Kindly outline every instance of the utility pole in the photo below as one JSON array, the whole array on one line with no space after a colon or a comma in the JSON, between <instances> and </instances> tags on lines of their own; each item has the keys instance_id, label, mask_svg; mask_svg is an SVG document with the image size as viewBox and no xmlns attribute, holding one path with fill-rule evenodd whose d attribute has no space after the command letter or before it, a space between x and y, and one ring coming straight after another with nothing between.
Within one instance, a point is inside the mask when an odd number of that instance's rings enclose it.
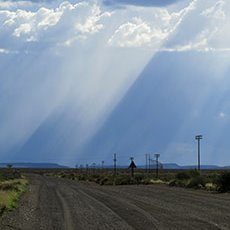
<instances>
[{"instance_id":1,"label":"utility pole","mask_svg":"<svg viewBox=\"0 0 230 230\"><path fill-rule=\"evenodd\" d=\"M160 154L156 153L158 154L154 154L154 155L156 159L156 178L158 178L158 173L159 169L158 171L159 166L158 163L158 159L160 156Z\"/></svg>"},{"instance_id":2,"label":"utility pole","mask_svg":"<svg viewBox=\"0 0 230 230\"><path fill-rule=\"evenodd\" d=\"M101 163L102 169L104 168L104 161L103 159Z\"/></svg>"},{"instance_id":3,"label":"utility pole","mask_svg":"<svg viewBox=\"0 0 230 230\"><path fill-rule=\"evenodd\" d=\"M149 174L151 170L151 161L150 154L148 154L149 166Z\"/></svg>"},{"instance_id":4,"label":"utility pole","mask_svg":"<svg viewBox=\"0 0 230 230\"><path fill-rule=\"evenodd\" d=\"M101 165L102 173L104 170L104 160L102 160Z\"/></svg>"},{"instance_id":5,"label":"utility pole","mask_svg":"<svg viewBox=\"0 0 230 230\"><path fill-rule=\"evenodd\" d=\"M196 135L195 138L198 142L198 169L200 172L200 140L202 139L202 135Z\"/></svg>"},{"instance_id":6,"label":"utility pole","mask_svg":"<svg viewBox=\"0 0 230 230\"><path fill-rule=\"evenodd\" d=\"M148 171L148 154L145 154L146 163L146 167L145 168L147 174Z\"/></svg>"},{"instance_id":7,"label":"utility pole","mask_svg":"<svg viewBox=\"0 0 230 230\"><path fill-rule=\"evenodd\" d=\"M114 160L113 158L114 164L114 176L116 176L116 170L117 172L116 165L117 160L116 157L116 153L114 153Z\"/></svg>"}]
</instances>

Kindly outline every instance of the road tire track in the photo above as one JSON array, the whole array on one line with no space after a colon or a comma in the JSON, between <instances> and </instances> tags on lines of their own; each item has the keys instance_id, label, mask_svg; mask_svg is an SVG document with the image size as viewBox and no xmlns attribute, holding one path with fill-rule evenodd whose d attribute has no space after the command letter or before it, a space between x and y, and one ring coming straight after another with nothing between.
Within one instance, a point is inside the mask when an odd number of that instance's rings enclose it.
<instances>
[{"instance_id":1,"label":"road tire track","mask_svg":"<svg viewBox=\"0 0 230 230\"><path fill-rule=\"evenodd\" d=\"M72 218L71 211L68 204L67 203L65 199L61 194L60 191L56 190L57 197L58 197L61 202L62 206L63 213L64 217L64 224L65 230L75 230L75 228L73 224Z\"/></svg>"},{"instance_id":2,"label":"road tire track","mask_svg":"<svg viewBox=\"0 0 230 230\"><path fill-rule=\"evenodd\" d=\"M31 175L27 175L30 182L29 189L23 196L16 210L5 215L0 220L0 229L3 230L104 230L152 230L157 229L161 230L196 229L225 230L230 229L230 194L212 194L208 192L182 189L180 188L171 188L167 186L150 185L146 186L142 185L126 186L100 186L95 184L87 183L52 177L48 177L36 174Z\"/></svg>"}]
</instances>

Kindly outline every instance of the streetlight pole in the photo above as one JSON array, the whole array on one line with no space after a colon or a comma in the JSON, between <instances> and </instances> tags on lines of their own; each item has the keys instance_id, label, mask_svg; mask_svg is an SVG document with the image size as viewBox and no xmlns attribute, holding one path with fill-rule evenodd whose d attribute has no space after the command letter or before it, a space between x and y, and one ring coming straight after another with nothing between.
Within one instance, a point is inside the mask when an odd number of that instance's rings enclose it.
<instances>
[{"instance_id":1,"label":"streetlight pole","mask_svg":"<svg viewBox=\"0 0 230 230\"><path fill-rule=\"evenodd\" d=\"M195 138L198 142L198 169L200 172L200 140L202 139L202 135L196 135Z\"/></svg>"}]
</instances>

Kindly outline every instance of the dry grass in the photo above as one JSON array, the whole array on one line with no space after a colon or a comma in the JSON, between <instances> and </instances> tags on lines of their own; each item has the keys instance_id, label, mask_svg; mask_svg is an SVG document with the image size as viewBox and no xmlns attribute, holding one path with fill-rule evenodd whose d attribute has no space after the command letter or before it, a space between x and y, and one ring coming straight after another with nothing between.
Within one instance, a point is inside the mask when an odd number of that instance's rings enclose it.
<instances>
[{"instance_id":1,"label":"dry grass","mask_svg":"<svg viewBox=\"0 0 230 230\"><path fill-rule=\"evenodd\" d=\"M5 181L0 183L0 214L1 214L6 210L13 210L16 206L19 199L21 195L26 189L27 185L27 181L24 179L14 179L16 180L11 180Z\"/></svg>"}]
</instances>

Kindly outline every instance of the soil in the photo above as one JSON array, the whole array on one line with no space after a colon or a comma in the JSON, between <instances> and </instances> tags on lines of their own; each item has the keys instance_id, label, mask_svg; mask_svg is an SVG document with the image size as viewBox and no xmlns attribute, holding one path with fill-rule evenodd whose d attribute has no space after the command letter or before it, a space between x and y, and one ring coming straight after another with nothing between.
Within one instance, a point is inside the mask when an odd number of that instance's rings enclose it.
<instances>
[{"instance_id":1,"label":"soil","mask_svg":"<svg viewBox=\"0 0 230 230\"><path fill-rule=\"evenodd\" d=\"M102 186L90 183L85 183L35 174L27 176L30 182L29 188L20 201L18 206L15 211L5 214L0 220L0 230L7 230L92 230L116 229L123 230L133 229L148 230L161 229L165 230L176 229L230 229L230 194L220 194L204 191L192 190L161 185L143 185L121 186Z\"/></svg>"}]
</instances>

